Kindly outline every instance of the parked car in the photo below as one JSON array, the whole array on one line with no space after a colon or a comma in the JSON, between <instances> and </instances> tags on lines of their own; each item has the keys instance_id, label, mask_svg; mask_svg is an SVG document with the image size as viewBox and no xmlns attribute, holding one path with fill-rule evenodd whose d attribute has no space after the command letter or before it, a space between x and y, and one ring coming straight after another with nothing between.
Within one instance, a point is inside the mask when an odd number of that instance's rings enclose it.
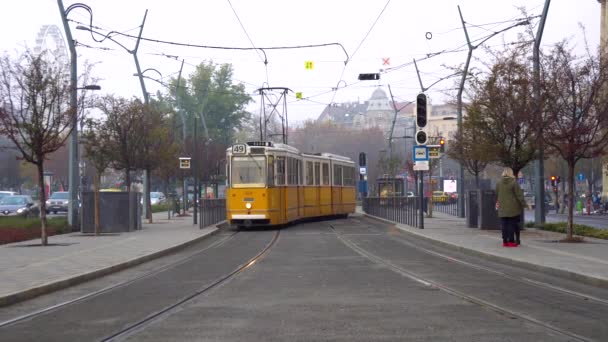
<instances>
[{"instance_id":1,"label":"parked car","mask_svg":"<svg viewBox=\"0 0 608 342\"><path fill-rule=\"evenodd\" d=\"M412 191L407 191L406 193L406 197L416 197L416 194Z\"/></svg>"},{"instance_id":2,"label":"parked car","mask_svg":"<svg viewBox=\"0 0 608 342\"><path fill-rule=\"evenodd\" d=\"M39 214L39 209L30 196L20 195L14 195L12 196L6 196L0 199L0 214L4 216L13 216L34 217Z\"/></svg>"},{"instance_id":3,"label":"parked car","mask_svg":"<svg viewBox=\"0 0 608 342\"><path fill-rule=\"evenodd\" d=\"M69 192L53 192L49 198L46 202L46 213L52 212L55 214L60 211L68 212L69 196Z\"/></svg>"},{"instance_id":4,"label":"parked car","mask_svg":"<svg viewBox=\"0 0 608 342\"><path fill-rule=\"evenodd\" d=\"M7 196L12 196L17 194L16 192L10 191L0 191L0 199Z\"/></svg>"},{"instance_id":5,"label":"parked car","mask_svg":"<svg viewBox=\"0 0 608 342\"><path fill-rule=\"evenodd\" d=\"M449 196L445 192L441 191L433 191L432 195L432 199L433 203L447 203L448 201Z\"/></svg>"},{"instance_id":6,"label":"parked car","mask_svg":"<svg viewBox=\"0 0 608 342\"><path fill-rule=\"evenodd\" d=\"M166 200L164 193L160 192L151 192L150 195L150 199L151 205L162 204L164 204Z\"/></svg>"}]
</instances>

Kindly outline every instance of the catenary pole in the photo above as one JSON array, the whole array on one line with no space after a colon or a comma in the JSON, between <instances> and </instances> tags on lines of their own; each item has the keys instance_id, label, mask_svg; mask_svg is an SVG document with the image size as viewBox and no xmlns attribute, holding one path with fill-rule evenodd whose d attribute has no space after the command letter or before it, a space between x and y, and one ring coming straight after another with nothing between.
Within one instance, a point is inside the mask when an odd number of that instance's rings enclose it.
<instances>
[{"instance_id":1,"label":"catenary pole","mask_svg":"<svg viewBox=\"0 0 608 342\"><path fill-rule=\"evenodd\" d=\"M139 78L140 84L143 94L145 104L149 106L149 95L146 89L137 54L145 22L147 16L148 10L146 9L142 23L139 32L135 47L130 53L134 56L134 60L136 65L137 74ZM146 169L143 176L143 216L148 219L151 219L151 214L148 210L149 196L149 171Z\"/></svg>"},{"instance_id":2,"label":"catenary pole","mask_svg":"<svg viewBox=\"0 0 608 342\"><path fill-rule=\"evenodd\" d=\"M533 73L534 81L533 85L534 89L534 94L537 107L537 114L542 121L543 114L541 105L540 82L540 45L547 16L551 0L546 0L544 6L540 22L534 42L533 53ZM544 168L544 148L542 139L539 139L538 158L535 163L536 164L535 173L536 182L535 191L535 222L537 225L545 222L545 207ZM542 134L542 129L543 125L539 123L538 128L539 130L538 134Z\"/></svg>"},{"instance_id":3,"label":"catenary pole","mask_svg":"<svg viewBox=\"0 0 608 342\"><path fill-rule=\"evenodd\" d=\"M78 127L77 123L78 119L77 114L77 56L74 42L68 22L66 12L62 0L58 0L58 5L66 36L70 52L70 86L71 90L70 97L70 109L72 113L72 128L69 140L68 182L69 186L68 219L69 225L73 231L78 229L78 185L79 181L77 179L79 163L78 156Z\"/></svg>"}]
</instances>

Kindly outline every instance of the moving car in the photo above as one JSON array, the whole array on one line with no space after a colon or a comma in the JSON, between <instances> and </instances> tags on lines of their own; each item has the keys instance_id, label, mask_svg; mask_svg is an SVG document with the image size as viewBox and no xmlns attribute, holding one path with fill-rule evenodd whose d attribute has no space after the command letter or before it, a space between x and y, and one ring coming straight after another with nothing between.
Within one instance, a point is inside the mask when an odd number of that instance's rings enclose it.
<instances>
[{"instance_id":1,"label":"moving car","mask_svg":"<svg viewBox=\"0 0 608 342\"><path fill-rule=\"evenodd\" d=\"M67 212L68 210L69 196L69 192L54 192L49 198L46 202L46 213L52 212L55 214L60 211L64 211Z\"/></svg>"},{"instance_id":2,"label":"moving car","mask_svg":"<svg viewBox=\"0 0 608 342\"><path fill-rule=\"evenodd\" d=\"M0 199L0 216L13 216L34 217L39 214L39 209L34 202L30 196L20 195L15 195L11 196L6 196Z\"/></svg>"}]
</instances>

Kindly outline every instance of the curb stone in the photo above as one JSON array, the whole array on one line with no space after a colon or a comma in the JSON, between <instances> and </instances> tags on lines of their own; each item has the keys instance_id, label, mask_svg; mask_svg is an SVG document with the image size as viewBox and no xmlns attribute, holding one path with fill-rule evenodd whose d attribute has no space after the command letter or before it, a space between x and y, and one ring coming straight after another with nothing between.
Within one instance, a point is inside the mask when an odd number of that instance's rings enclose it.
<instances>
[{"instance_id":1,"label":"curb stone","mask_svg":"<svg viewBox=\"0 0 608 342\"><path fill-rule=\"evenodd\" d=\"M215 227L215 229L207 234L171 247L116 264L89 272L82 273L71 277L54 281L24 290L6 295L0 297L0 308L11 305L62 289L66 288L91 280L136 266L155 259L172 253L208 238L216 234L222 229L216 227L224 222L223 221L213 225L204 228Z\"/></svg>"}]
</instances>

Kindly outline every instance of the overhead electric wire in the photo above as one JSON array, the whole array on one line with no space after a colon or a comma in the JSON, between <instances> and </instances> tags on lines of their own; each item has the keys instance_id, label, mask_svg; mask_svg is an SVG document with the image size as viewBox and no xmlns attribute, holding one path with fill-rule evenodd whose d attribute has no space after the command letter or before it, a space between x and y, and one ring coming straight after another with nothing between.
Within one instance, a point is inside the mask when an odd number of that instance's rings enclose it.
<instances>
[{"instance_id":1,"label":"overhead electric wire","mask_svg":"<svg viewBox=\"0 0 608 342\"><path fill-rule=\"evenodd\" d=\"M365 41L386 9L389 4L391 0L388 0L383 8L361 41L357 47L344 64L343 68L336 86L333 90L334 92L330 104L334 101L338 90L340 89L339 85L343 80L344 74L346 70L348 63L354 56ZM347 87L348 85L344 86Z\"/></svg>"},{"instance_id":2,"label":"overhead electric wire","mask_svg":"<svg viewBox=\"0 0 608 342\"><path fill-rule=\"evenodd\" d=\"M252 46L264 64L265 68L266 76L266 83L269 84L268 69L268 61L266 57L266 54L264 52L264 57L263 59L259 52L252 40L250 36L245 28L236 11L230 0L227 0L236 18Z\"/></svg>"}]
</instances>

